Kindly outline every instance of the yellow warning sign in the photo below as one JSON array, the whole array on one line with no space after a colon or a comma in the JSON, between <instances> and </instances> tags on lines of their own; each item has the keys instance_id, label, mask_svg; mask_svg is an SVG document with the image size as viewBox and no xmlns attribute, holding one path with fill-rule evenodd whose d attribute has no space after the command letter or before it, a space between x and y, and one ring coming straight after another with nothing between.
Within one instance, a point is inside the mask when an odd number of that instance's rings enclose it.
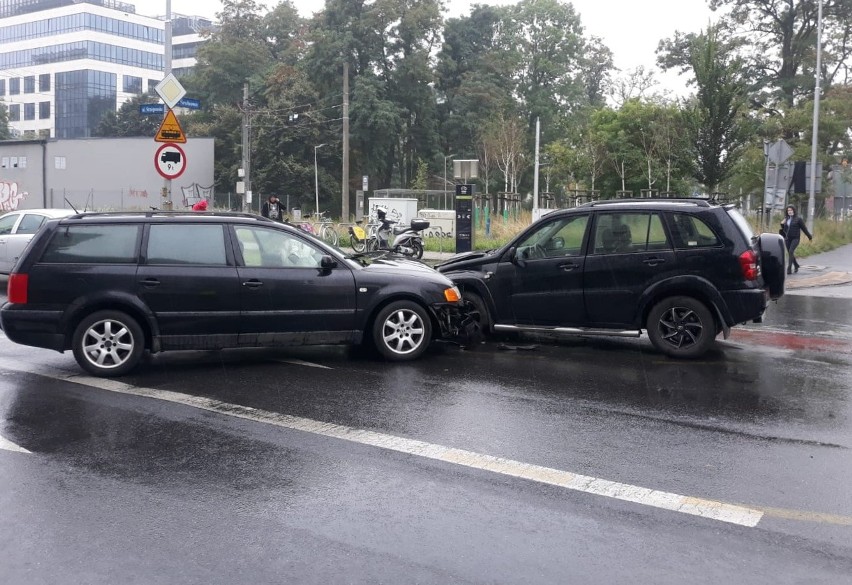
<instances>
[{"instance_id":1,"label":"yellow warning sign","mask_svg":"<svg viewBox=\"0 0 852 585\"><path fill-rule=\"evenodd\" d=\"M173 111L169 109L154 138L155 142L186 143L186 137Z\"/></svg>"}]
</instances>

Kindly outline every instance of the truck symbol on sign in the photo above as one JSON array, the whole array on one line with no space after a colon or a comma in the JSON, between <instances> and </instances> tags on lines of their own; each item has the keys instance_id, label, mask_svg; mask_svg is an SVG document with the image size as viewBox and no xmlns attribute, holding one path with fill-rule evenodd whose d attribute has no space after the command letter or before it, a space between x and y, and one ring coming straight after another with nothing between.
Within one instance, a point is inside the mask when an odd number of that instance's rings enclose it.
<instances>
[{"instance_id":1,"label":"truck symbol on sign","mask_svg":"<svg viewBox=\"0 0 852 585\"><path fill-rule=\"evenodd\" d=\"M164 163L171 163L180 164L181 160L181 153L174 151L164 151L161 156L160 160Z\"/></svg>"}]
</instances>

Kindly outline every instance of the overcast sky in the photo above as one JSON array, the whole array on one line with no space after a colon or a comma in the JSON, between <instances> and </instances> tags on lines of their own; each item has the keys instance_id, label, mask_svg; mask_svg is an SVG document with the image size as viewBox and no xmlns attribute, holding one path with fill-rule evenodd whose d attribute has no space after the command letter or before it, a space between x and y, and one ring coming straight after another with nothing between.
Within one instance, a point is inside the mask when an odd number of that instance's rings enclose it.
<instances>
[{"instance_id":1,"label":"overcast sky","mask_svg":"<svg viewBox=\"0 0 852 585\"><path fill-rule=\"evenodd\" d=\"M707 6L707 0L573 0L573 4L580 17L588 35L599 36L614 53L615 65L621 69L630 69L642 65L655 70L655 50L660 39L671 36L675 31L696 32L706 27L710 19L716 18ZM219 0L172 0L172 11L176 13L212 17L222 8ZM466 0L446 0L449 17L468 14L472 3L497 5L514 4L517 0L481 0L477 2ZM166 0L126 0L137 5L137 12L147 15L161 15L165 13ZM302 15L308 17L325 6L324 0L293 0ZM681 93L684 83L673 75L657 75L662 87ZM260 1L270 7L278 3L274 0Z\"/></svg>"}]
</instances>

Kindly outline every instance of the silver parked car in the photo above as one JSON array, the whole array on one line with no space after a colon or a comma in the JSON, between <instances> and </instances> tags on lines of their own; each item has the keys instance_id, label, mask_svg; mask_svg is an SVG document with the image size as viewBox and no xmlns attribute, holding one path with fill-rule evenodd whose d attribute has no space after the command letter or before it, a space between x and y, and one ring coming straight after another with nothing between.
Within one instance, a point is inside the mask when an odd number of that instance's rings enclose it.
<instances>
[{"instance_id":1,"label":"silver parked car","mask_svg":"<svg viewBox=\"0 0 852 585\"><path fill-rule=\"evenodd\" d=\"M67 209L27 209L13 211L0 216L0 274L9 274L14 266L18 258L32 238L45 222L51 219L69 216L75 214L75 210Z\"/></svg>"}]
</instances>

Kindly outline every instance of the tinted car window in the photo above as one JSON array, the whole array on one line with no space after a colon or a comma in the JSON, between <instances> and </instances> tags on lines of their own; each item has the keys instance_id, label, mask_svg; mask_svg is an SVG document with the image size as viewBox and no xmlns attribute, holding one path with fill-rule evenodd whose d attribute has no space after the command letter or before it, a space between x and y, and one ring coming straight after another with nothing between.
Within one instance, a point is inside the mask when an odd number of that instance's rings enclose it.
<instances>
[{"instance_id":1,"label":"tinted car window","mask_svg":"<svg viewBox=\"0 0 852 585\"><path fill-rule=\"evenodd\" d=\"M193 225L151 225L149 232L146 264L223 265L227 264L225 251L224 230L222 225Z\"/></svg>"},{"instance_id":2,"label":"tinted car window","mask_svg":"<svg viewBox=\"0 0 852 585\"><path fill-rule=\"evenodd\" d=\"M17 220L19 216L17 215L11 215L0 219L0 235L10 234L14 225Z\"/></svg>"},{"instance_id":3,"label":"tinted car window","mask_svg":"<svg viewBox=\"0 0 852 585\"><path fill-rule=\"evenodd\" d=\"M532 258L544 257L548 258L581 255L583 239L588 221L588 215L568 217L545 223L538 229L525 238L518 244L517 249L522 256Z\"/></svg>"},{"instance_id":4,"label":"tinted car window","mask_svg":"<svg viewBox=\"0 0 852 585\"><path fill-rule=\"evenodd\" d=\"M134 225L73 225L58 228L51 239L41 259L44 263L136 263L136 247L142 227Z\"/></svg>"},{"instance_id":5,"label":"tinted car window","mask_svg":"<svg viewBox=\"0 0 852 585\"><path fill-rule=\"evenodd\" d=\"M25 214L16 231L17 234L34 234L41 226L45 220L44 216L33 214Z\"/></svg>"},{"instance_id":6,"label":"tinted car window","mask_svg":"<svg viewBox=\"0 0 852 585\"><path fill-rule=\"evenodd\" d=\"M687 214L676 213L671 216L672 234L676 248L685 249L703 247L714 247L720 245L720 241L711 228L702 220L695 216Z\"/></svg>"},{"instance_id":7,"label":"tinted car window","mask_svg":"<svg viewBox=\"0 0 852 585\"><path fill-rule=\"evenodd\" d=\"M253 227L238 226L235 230L245 266L267 268L294 267L319 267L324 252L302 239L285 231Z\"/></svg>"},{"instance_id":8,"label":"tinted car window","mask_svg":"<svg viewBox=\"0 0 852 585\"><path fill-rule=\"evenodd\" d=\"M598 215L595 237L594 254L626 253L645 250L647 241L651 214L641 213L607 213Z\"/></svg>"}]
</instances>

